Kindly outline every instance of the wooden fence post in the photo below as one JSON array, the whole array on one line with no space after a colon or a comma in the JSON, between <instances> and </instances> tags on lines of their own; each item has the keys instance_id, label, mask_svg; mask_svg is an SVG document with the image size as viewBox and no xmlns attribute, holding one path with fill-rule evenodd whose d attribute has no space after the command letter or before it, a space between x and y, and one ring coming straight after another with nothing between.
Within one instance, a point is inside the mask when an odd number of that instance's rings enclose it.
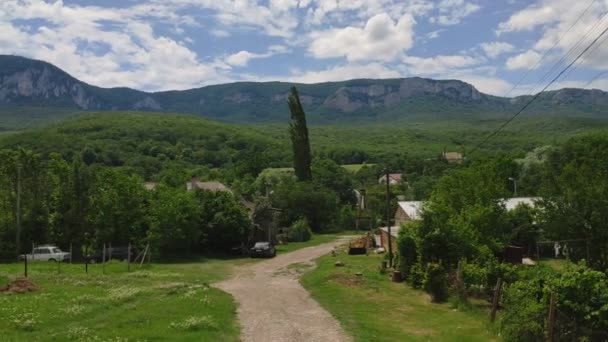
<instances>
[{"instance_id":1,"label":"wooden fence post","mask_svg":"<svg viewBox=\"0 0 608 342\"><path fill-rule=\"evenodd\" d=\"M502 285L502 278L498 278L497 283L494 289L493 299L492 303L491 316L490 318L491 322L494 322L496 317L496 312L498 308L499 303L499 299Z\"/></svg>"},{"instance_id":2,"label":"wooden fence post","mask_svg":"<svg viewBox=\"0 0 608 342\"><path fill-rule=\"evenodd\" d=\"M88 274L89 255L88 254L88 246L85 246L85 273Z\"/></svg>"},{"instance_id":3,"label":"wooden fence post","mask_svg":"<svg viewBox=\"0 0 608 342\"><path fill-rule=\"evenodd\" d=\"M27 278L28 276L28 255L26 252L24 259L24 277Z\"/></svg>"},{"instance_id":4,"label":"wooden fence post","mask_svg":"<svg viewBox=\"0 0 608 342\"><path fill-rule=\"evenodd\" d=\"M71 242L70 245L69 249L70 257L69 263L72 264L73 253L72 244Z\"/></svg>"},{"instance_id":5,"label":"wooden fence post","mask_svg":"<svg viewBox=\"0 0 608 342\"><path fill-rule=\"evenodd\" d=\"M555 292L552 292L550 298L548 317L547 326L547 341L549 342L553 342L554 340L554 333L556 306L556 296Z\"/></svg>"},{"instance_id":6,"label":"wooden fence post","mask_svg":"<svg viewBox=\"0 0 608 342\"><path fill-rule=\"evenodd\" d=\"M106 245L104 242L103 246L102 257L102 271L104 275L105 273L105 269L106 253Z\"/></svg>"},{"instance_id":7,"label":"wooden fence post","mask_svg":"<svg viewBox=\"0 0 608 342\"><path fill-rule=\"evenodd\" d=\"M130 272L131 253L131 245L129 242L128 247L127 256L128 272Z\"/></svg>"}]
</instances>

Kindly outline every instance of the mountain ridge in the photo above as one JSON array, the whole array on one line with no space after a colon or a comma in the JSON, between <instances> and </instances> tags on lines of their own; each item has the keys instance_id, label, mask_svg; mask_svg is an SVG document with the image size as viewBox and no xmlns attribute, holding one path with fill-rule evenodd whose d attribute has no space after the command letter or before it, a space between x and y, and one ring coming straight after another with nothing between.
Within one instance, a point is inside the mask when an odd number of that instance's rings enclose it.
<instances>
[{"instance_id":1,"label":"mountain ridge","mask_svg":"<svg viewBox=\"0 0 608 342\"><path fill-rule=\"evenodd\" d=\"M480 92L472 85L459 80L436 80L418 77L387 79L356 79L345 81L308 84L285 82L238 82L207 86L185 90L147 92L124 87L102 88L80 81L61 69L49 63L18 56L0 55L0 107L15 106L37 106L102 111L126 110L187 113L196 114L221 121L242 122L269 122L286 121L288 117L285 104L289 88L293 85L298 87L301 98L312 121L323 121L343 119L354 120L387 119L421 116L445 117L467 115L471 116L509 113L528 100L530 95L509 98L494 96ZM590 90L570 88L543 93L530 110L540 113L570 111L569 115L594 117L606 112L608 105L608 93L595 89Z\"/></svg>"}]
</instances>

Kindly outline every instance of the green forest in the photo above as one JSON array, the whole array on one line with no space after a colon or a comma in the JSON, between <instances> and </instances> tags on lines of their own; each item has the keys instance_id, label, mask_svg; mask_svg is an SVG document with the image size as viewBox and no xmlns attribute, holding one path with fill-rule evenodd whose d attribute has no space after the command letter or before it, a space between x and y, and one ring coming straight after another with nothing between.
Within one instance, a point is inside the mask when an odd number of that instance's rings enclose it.
<instances>
[{"instance_id":1,"label":"green forest","mask_svg":"<svg viewBox=\"0 0 608 342\"><path fill-rule=\"evenodd\" d=\"M399 236L394 261L410 286L428 291L435 302L452 301L465 308L472 298L491 298L498 277L504 281L499 329L506 340L535 342L547 334L543 322L554 294L560 315L554 328L558 336L595 339L608 329L608 230L605 225L608 199L608 133L584 128L593 123L582 119L556 120L546 125L540 118L523 119L470 156L465 153L492 127L492 123L428 123L424 125L317 126L295 121L290 125L247 126L220 123L184 115L129 113L101 113L80 116L44 127L3 135L0 143L0 258L10 262L34 244L53 242L66 249L70 245L95 249L103 244L151 246L157 258L193 255L230 254L251 244L263 227L287 228L289 241L307 240L311 234L353 229L358 216L368 217L372 229L386 224L385 214L396 210L398 200L425 200L422 220L404 225ZM529 256L538 257L538 246L553 241L570 241L567 265L557 268L541 262L534 268L501 263L505 246L521 246ZM513 179L518 181L518 196L539 196L536 206L507 211L502 200L514 196ZM225 183L232 191L186 191L186 184L194 178ZM391 187L387 209L386 188L377 181L386 170L404 175L405 182ZM467 158L462 163L450 163L440 157L443 150L463 152ZM358 210L354 189L366 194L366 209ZM310 150L297 148L296 144L310 144ZM301 161L292 172L294 156ZM156 184L152 190L143 186L146 182ZM291 110L300 112L296 103ZM347 168L343 164L358 164Z\"/></svg>"}]
</instances>

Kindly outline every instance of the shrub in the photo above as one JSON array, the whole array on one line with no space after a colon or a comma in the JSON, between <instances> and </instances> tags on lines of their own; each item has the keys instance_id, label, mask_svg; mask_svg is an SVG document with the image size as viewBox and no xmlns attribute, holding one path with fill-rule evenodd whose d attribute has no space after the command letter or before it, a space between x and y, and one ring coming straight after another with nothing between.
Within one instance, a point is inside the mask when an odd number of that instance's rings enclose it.
<instances>
[{"instance_id":1,"label":"shrub","mask_svg":"<svg viewBox=\"0 0 608 342\"><path fill-rule=\"evenodd\" d=\"M298 219L292 226L288 234L289 241L296 242L303 242L311 240L312 233L310 228L306 219Z\"/></svg>"},{"instance_id":2,"label":"shrub","mask_svg":"<svg viewBox=\"0 0 608 342\"><path fill-rule=\"evenodd\" d=\"M399 232L399 235L397 239L398 259L398 263L399 269L404 276L408 276L413 265L417 262L418 258L417 247L415 237L415 229L417 228L415 223L405 225Z\"/></svg>"},{"instance_id":3,"label":"shrub","mask_svg":"<svg viewBox=\"0 0 608 342\"><path fill-rule=\"evenodd\" d=\"M418 289L422 288L426 281L426 274L424 269L421 263L417 261L410 269L409 274L407 278L408 281L413 288Z\"/></svg>"},{"instance_id":4,"label":"shrub","mask_svg":"<svg viewBox=\"0 0 608 342\"><path fill-rule=\"evenodd\" d=\"M449 293L447 272L444 269L440 264L431 263L427 265L426 274L424 285L424 289L431 295L433 302L438 303L445 302L448 298Z\"/></svg>"},{"instance_id":5,"label":"shrub","mask_svg":"<svg viewBox=\"0 0 608 342\"><path fill-rule=\"evenodd\" d=\"M554 334L559 340L574 341L590 341L601 340L606 337L597 334L602 334L608 330L608 287L608 277L604 273L592 270L583 265L571 267L560 273L541 268L519 272L521 279L509 285L503 295L503 303L505 308L502 314L501 329L506 340L521 341L533 341L542 340L545 332L543 323L548 312L550 293L556 293L556 307L557 311Z\"/></svg>"},{"instance_id":6,"label":"shrub","mask_svg":"<svg viewBox=\"0 0 608 342\"><path fill-rule=\"evenodd\" d=\"M518 281L510 285L503 294L503 303L504 309L501 315L501 331L506 341L516 341L527 342L542 341L544 338L544 325L547 307L547 297L543 290L542 282L537 281Z\"/></svg>"}]
</instances>

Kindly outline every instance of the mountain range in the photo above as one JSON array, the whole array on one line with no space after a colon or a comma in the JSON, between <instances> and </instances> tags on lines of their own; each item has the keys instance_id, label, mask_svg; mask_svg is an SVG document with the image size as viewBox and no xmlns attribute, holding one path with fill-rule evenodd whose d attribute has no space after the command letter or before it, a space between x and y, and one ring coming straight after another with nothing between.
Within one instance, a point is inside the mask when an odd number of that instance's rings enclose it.
<instances>
[{"instance_id":1,"label":"mountain range","mask_svg":"<svg viewBox=\"0 0 608 342\"><path fill-rule=\"evenodd\" d=\"M416 77L395 79L356 79L347 81L310 84L296 84L284 82L243 82L206 86L201 88L179 91L147 92L126 88L102 88L80 81L59 68L47 62L9 55L0 55L0 114L17 107L37 107L92 111L146 111L196 114L220 121L247 123L252 122L285 122L290 117L285 103L291 85L297 87L310 120L314 122L384 120L449 117L480 119L513 113L529 100L531 96L522 96L511 98L493 96L479 92L473 85L457 80L435 80ZM608 95L605 91L567 88L543 93L528 110L534 114L565 114L576 117L603 118L608 108Z\"/></svg>"}]
</instances>

